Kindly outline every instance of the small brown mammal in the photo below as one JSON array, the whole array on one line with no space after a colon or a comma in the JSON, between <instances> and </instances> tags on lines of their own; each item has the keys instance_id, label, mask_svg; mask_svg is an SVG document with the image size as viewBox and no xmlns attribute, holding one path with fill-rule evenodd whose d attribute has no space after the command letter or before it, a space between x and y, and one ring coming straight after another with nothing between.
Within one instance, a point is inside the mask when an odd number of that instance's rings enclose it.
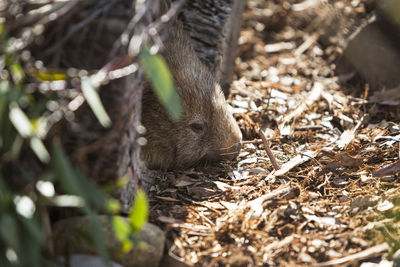
<instances>
[{"instance_id":1,"label":"small brown mammal","mask_svg":"<svg viewBox=\"0 0 400 267\"><path fill-rule=\"evenodd\" d=\"M211 73L196 55L190 43L189 37L184 31L181 22L174 22L169 30L167 38L164 43L165 47L163 55L172 74L183 108L181 118L177 121L172 121L166 110L158 101L151 88L145 88L143 95L143 105L142 122L146 129L145 137L148 141L146 145L142 147L141 156L149 169L185 169L201 163L205 164L222 160L231 160L236 158L241 147L242 136L239 128L230 111L220 87Z\"/></svg>"}]
</instances>

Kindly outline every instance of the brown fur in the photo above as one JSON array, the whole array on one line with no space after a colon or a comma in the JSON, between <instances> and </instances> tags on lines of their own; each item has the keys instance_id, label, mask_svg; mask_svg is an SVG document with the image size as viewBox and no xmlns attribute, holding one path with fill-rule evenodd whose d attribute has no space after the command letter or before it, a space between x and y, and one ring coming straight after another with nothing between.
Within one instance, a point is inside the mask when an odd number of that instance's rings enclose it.
<instances>
[{"instance_id":1,"label":"brown fur","mask_svg":"<svg viewBox=\"0 0 400 267\"><path fill-rule=\"evenodd\" d=\"M238 126L229 110L223 94L214 77L203 63L199 60L191 46L189 38L179 22L175 22L170 28L166 41L163 55L169 67L182 103L183 111L181 118L177 121L172 121L164 108L159 102L149 86L144 90L143 99L143 108L142 121L147 130L145 136L148 142L142 149L141 156L149 169L184 169L195 165L201 162L209 163L221 160L230 160L236 157L240 149L242 136Z\"/></svg>"}]
</instances>

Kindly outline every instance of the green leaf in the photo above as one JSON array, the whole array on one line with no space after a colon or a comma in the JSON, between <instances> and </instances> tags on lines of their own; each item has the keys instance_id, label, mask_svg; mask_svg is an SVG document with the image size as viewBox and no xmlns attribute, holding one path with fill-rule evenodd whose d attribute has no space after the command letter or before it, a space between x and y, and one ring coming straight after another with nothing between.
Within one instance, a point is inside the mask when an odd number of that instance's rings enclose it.
<instances>
[{"instance_id":1,"label":"green leaf","mask_svg":"<svg viewBox=\"0 0 400 267\"><path fill-rule=\"evenodd\" d=\"M31 148L41 161L45 163L48 163L50 159L50 156L42 141L39 138L35 136L34 130L31 123L26 115L20 108L16 102L12 102L9 106L10 110L9 117L12 123L22 137L26 138L30 138L30 144Z\"/></svg>"},{"instance_id":2,"label":"green leaf","mask_svg":"<svg viewBox=\"0 0 400 267\"><path fill-rule=\"evenodd\" d=\"M65 80L67 79L67 75L63 73L53 73L49 72L37 71L38 72L34 72L30 73L36 78L41 81L54 81Z\"/></svg>"},{"instance_id":3,"label":"green leaf","mask_svg":"<svg viewBox=\"0 0 400 267\"><path fill-rule=\"evenodd\" d=\"M81 88L84 96L92 110L102 126L104 127L108 127L111 125L111 121L107 113L106 112L99 95L96 89L100 86L98 84L97 86L91 77L83 77L81 81Z\"/></svg>"},{"instance_id":4,"label":"green leaf","mask_svg":"<svg viewBox=\"0 0 400 267\"><path fill-rule=\"evenodd\" d=\"M59 195L50 199L52 204L59 207L71 207L80 208L84 207L85 203L84 199L81 197L74 195Z\"/></svg>"},{"instance_id":5,"label":"green leaf","mask_svg":"<svg viewBox=\"0 0 400 267\"><path fill-rule=\"evenodd\" d=\"M0 23L0 39L2 39L4 34L4 28L3 23Z\"/></svg>"},{"instance_id":6,"label":"green leaf","mask_svg":"<svg viewBox=\"0 0 400 267\"><path fill-rule=\"evenodd\" d=\"M21 136L25 138L30 137L33 133L33 129L28 118L25 114L20 108L16 102L12 102L9 106L10 111L9 113L9 117L14 126L20 134Z\"/></svg>"},{"instance_id":7,"label":"green leaf","mask_svg":"<svg viewBox=\"0 0 400 267\"><path fill-rule=\"evenodd\" d=\"M104 261L109 262L109 256L106 244L106 237L101 223L97 215L91 214L93 215L89 215L91 220L91 232L93 244L96 249L97 254L101 257Z\"/></svg>"},{"instance_id":8,"label":"green leaf","mask_svg":"<svg viewBox=\"0 0 400 267\"><path fill-rule=\"evenodd\" d=\"M42 140L41 140L35 136L33 136L30 141L30 147L42 162L47 163L50 161L50 155L43 143Z\"/></svg>"},{"instance_id":9,"label":"green leaf","mask_svg":"<svg viewBox=\"0 0 400 267\"><path fill-rule=\"evenodd\" d=\"M105 242L105 235L98 218L88 204L93 203L105 209L106 203L105 198L94 184L90 183L81 173L73 169L68 159L61 146L60 141L56 139L54 142L52 150L52 166L56 176L65 191L68 193L76 195L85 199L85 204L81 210L91 218L91 227L93 244L95 247L97 252L104 260L108 261L109 257ZM58 203L62 205L66 203Z\"/></svg>"},{"instance_id":10,"label":"green leaf","mask_svg":"<svg viewBox=\"0 0 400 267\"><path fill-rule=\"evenodd\" d=\"M143 47L140 54L140 61L143 68L152 85L153 89L158 97L160 101L166 108L169 113L174 120L178 120L180 117L182 112L182 108L179 96L174 85L172 76L169 70L167 65L162 57L158 55L152 55L147 47Z\"/></svg>"},{"instance_id":11,"label":"green leaf","mask_svg":"<svg viewBox=\"0 0 400 267\"><path fill-rule=\"evenodd\" d=\"M4 213L0 219L0 233L2 237L11 247L15 248L18 246L19 240L19 232L17 229L17 223L13 216L7 213Z\"/></svg>"},{"instance_id":12,"label":"green leaf","mask_svg":"<svg viewBox=\"0 0 400 267\"><path fill-rule=\"evenodd\" d=\"M124 241L128 239L131 232L129 223L123 218L119 216L113 216L112 219L113 226L116 237L121 241Z\"/></svg>"},{"instance_id":13,"label":"green leaf","mask_svg":"<svg viewBox=\"0 0 400 267\"><path fill-rule=\"evenodd\" d=\"M130 223L134 231L137 231L141 229L146 222L148 217L148 213L149 207L148 201L146 195L143 190L138 190L133 204L132 209L129 215Z\"/></svg>"},{"instance_id":14,"label":"green leaf","mask_svg":"<svg viewBox=\"0 0 400 267\"><path fill-rule=\"evenodd\" d=\"M15 205L13 204L12 203L11 205L13 196L7 187L5 183L5 180L1 173L0 174L0 214L1 214L12 205Z\"/></svg>"},{"instance_id":15,"label":"green leaf","mask_svg":"<svg viewBox=\"0 0 400 267\"><path fill-rule=\"evenodd\" d=\"M12 143L11 148L9 152L9 154L7 154L10 158L10 159L14 160L18 158L20 154L23 143L23 139L21 136L17 135L15 135L15 138L13 142Z\"/></svg>"},{"instance_id":16,"label":"green leaf","mask_svg":"<svg viewBox=\"0 0 400 267\"><path fill-rule=\"evenodd\" d=\"M111 214L116 214L120 212L121 210L121 206L119 201L115 199L111 198L110 197L107 201L107 208L106 210Z\"/></svg>"},{"instance_id":17,"label":"green leaf","mask_svg":"<svg viewBox=\"0 0 400 267\"><path fill-rule=\"evenodd\" d=\"M111 193L116 191L117 190L122 188L128 184L130 180L130 177L127 175L124 176L120 178L116 181L112 181L112 183L110 184L105 185L101 187L102 192L107 193Z\"/></svg>"},{"instance_id":18,"label":"green leaf","mask_svg":"<svg viewBox=\"0 0 400 267\"><path fill-rule=\"evenodd\" d=\"M44 242L45 237L43 232L39 225L36 221L32 219L28 219L24 217L20 216L19 217L20 221L23 225L26 230L29 234L30 235L29 238L34 241L40 244Z\"/></svg>"},{"instance_id":19,"label":"green leaf","mask_svg":"<svg viewBox=\"0 0 400 267\"><path fill-rule=\"evenodd\" d=\"M11 72L13 79L16 84L19 84L24 78L24 72L20 64L15 62L11 65Z\"/></svg>"},{"instance_id":20,"label":"green leaf","mask_svg":"<svg viewBox=\"0 0 400 267\"><path fill-rule=\"evenodd\" d=\"M113 216L112 219L115 236L119 239L122 244L122 252L127 252L131 249L133 245L131 239L130 241L131 232L131 228L129 224L124 218L117 216Z\"/></svg>"},{"instance_id":21,"label":"green leaf","mask_svg":"<svg viewBox=\"0 0 400 267\"><path fill-rule=\"evenodd\" d=\"M76 170L75 173L79 183L80 183L80 186L85 193L84 195L80 195L86 199L87 203L93 204L96 208L100 209L103 211L107 211L108 205L108 203L106 197L99 189L94 182L91 181L78 170Z\"/></svg>"},{"instance_id":22,"label":"green leaf","mask_svg":"<svg viewBox=\"0 0 400 267\"><path fill-rule=\"evenodd\" d=\"M2 123L3 115L6 109L6 104L8 99L7 95L8 89L9 91L9 86L8 81L0 81L0 125L2 125Z\"/></svg>"},{"instance_id":23,"label":"green leaf","mask_svg":"<svg viewBox=\"0 0 400 267\"><path fill-rule=\"evenodd\" d=\"M95 204L99 208L106 210L107 208L107 204L105 196L101 192L98 188L81 173L73 168L70 163L68 159L61 146L60 141L56 139L53 146L52 153L52 164L56 177L60 182L62 187L68 194L72 194L84 198L86 203L85 207L84 212L88 212L88 204Z\"/></svg>"},{"instance_id":24,"label":"green leaf","mask_svg":"<svg viewBox=\"0 0 400 267\"><path fill-rule=\"evenodd\" d=\"M68 160L61 146L60 142L57 139L54 143L52 150L52 166L57 178L60 182L63 188L66 192L70 194L74 194L80 196L85 196L85 192L82 189L73 169Z\"/></svg>"}]
</instances>

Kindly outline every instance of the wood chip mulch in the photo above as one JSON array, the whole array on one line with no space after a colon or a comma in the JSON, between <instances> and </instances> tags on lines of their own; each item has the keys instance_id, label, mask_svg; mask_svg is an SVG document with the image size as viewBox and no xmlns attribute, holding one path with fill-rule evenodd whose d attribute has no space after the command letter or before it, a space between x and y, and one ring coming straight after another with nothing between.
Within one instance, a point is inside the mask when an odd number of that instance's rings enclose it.
<instances>
[{"instance_id":1,"label":"wood chip mulch","mask_svg":"<svg viewBox=\"0 0 400 267\"><path fill-rule=\"evenodd\" d=\"M151 220L167 232L167 242L165 266L358 266L379 266L371 263L391 266L394 252L400 248L400 163L399 159L400 127L399 103L390 105L370 101L371 95L384 92L372 92L365 82L341 82L335 72L335 64L351 31L370 17L367 1L289 1L277 0L271 1L249 0L245 11L240 39L240 54L236 61L236 78L232 85L230 101L244 137L243 148L237 161L205 169L196 169L180 173L165 173L151 190ZM265 136L276 161L273 166L267 152L261 134Z\"/></svg>"}]
</instances>

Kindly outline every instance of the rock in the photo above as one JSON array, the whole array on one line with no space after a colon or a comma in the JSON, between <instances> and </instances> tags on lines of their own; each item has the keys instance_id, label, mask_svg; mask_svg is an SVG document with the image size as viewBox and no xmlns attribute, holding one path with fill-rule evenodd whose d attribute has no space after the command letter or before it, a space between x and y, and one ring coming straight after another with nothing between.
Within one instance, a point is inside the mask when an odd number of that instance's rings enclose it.
<instances>
[{"instance_id":1,"label":"rock","mask_svg":"<svg viewBox=\"0 0 400 267\"><path fill-rule=\"evenodd\" d=\"M157 226L147 223L138 235L137 238L141 244L134 246L128 253L121 253L121 244L114 234L112 224L107 216L97 216L104 233L106 245L109 251L111 260L117 262L125 267L148 266L158 266L161 260L163 254L165 238L164 234ZM65 219L58 222L54 225L53 234L53 238L56 255L64 256L66 252L69 254L95 254L96 252L90 241L93 227L92 220L94 218L87 216L78 217Z\"/></svg>"}]
</instances>

